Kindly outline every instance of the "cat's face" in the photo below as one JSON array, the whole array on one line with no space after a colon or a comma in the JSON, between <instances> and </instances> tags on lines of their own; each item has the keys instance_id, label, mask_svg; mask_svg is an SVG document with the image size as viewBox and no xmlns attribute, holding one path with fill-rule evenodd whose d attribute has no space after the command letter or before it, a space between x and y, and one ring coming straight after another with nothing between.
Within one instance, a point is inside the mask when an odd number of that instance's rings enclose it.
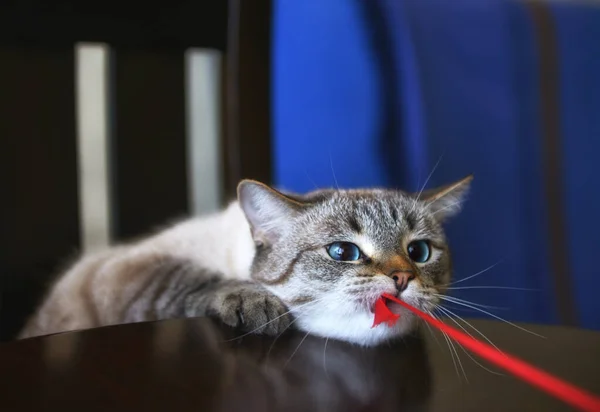
<instances>
[{"instance_id":1,"label":"cat's face","mask_svg":"<svg viewBox=\"0 0 600 412\"><path fill-rule=\"evenodd\" d=\"M243 181L239 189L240 203L248 219L257 248L252 270L253 277L282 299L296 316L295 325L302 330L321 336L339 339L365 345L374 345L410 331L415 325L415 316L397 304L390 309L402 315L394 328L383 325L372 328L374 303L384 293L392 294L425 311L433 310L438 301L436 294L443 293L451 277L451 259L441 224L445 218L457 211L472 177L468 177L454 184L416 196L394 190L327 190L310 193L304 196L284 195L257 182Z\"/></svg>"}]
</instances>

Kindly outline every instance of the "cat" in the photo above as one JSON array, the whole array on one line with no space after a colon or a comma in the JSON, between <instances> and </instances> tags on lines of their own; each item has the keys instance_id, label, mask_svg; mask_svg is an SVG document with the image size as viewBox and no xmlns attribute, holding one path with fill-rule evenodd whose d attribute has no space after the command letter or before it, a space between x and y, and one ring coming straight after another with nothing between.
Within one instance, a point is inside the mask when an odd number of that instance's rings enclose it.
<instances>
[{"instance_id":1,"label":"cat","mask_svg":"<svg viewBox=\"0 0 600 412\"><path fill-rule=\"evenodd\" d=\"M302 195L282 192L256 181L244 180L238 185L238 198L219 213L183 221L142 240L84 256L59 278L18 336L24 338L109 325L183 317L210 316L244 332L278 335L291 326L318 336L336 339L365 346L372 346L407 334L416 327L416 317L395 303L389 308L402 315L394 327L383 325L372 328L374 302L383 293L390 293L425 311L432 311L438 303L437 294L444 293L451 277L451 258L442 224L459 211L472 181L472 174L454 183L417 194L385 189L319 190Z\"/></svg>"}]
</instances>

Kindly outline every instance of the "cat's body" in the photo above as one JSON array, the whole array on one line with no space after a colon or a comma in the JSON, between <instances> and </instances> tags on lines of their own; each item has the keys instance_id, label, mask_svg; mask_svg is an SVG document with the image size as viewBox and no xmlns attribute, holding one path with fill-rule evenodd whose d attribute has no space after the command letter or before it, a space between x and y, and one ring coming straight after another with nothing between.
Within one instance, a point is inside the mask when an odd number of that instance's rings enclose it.
<instances>
[{"instance_id":1,"label":"cat's body","mask_svg":"<svg viewBox=\"0 0 600 412\"><path fill-rule=\"evenodd\" d=\"M247 181L240 186L239 199L220 213L183 222L141 241L85 256L60 277L20 334L21 338L108 325L181 317L214 316L228 324L250 332L278 334L293 324L301 329L314 334L367 345L373 345L404 334L414 326L414 317L405 311L396 326L371 328L373 302L383 293L392 293L428 311L436 302L435 293L442 292L450 277L450 259L441 227L442 217L457 209L468 182L466 180L417 198L398 191L375 190L339 191L331 190L314 192L305 196L286 196L256 182ZM429 248L425 262L413 261L416 246L423 248L425 240Z\"/></svg>"},{"instance_id":2,"label":"cat's body","mask_svg":"<svg viewBox=\"0 0 600 412\"><path fill-rule=\"evenodd\" d=\"M185 221L147 238L129 245L122 245L84 257L59 278L42 304L21 333L22 338L69 330L84 329L100 326L174 317L164 313L167 309L160 306L158 293L151 293L152 283L164 279L168 281L169 285L162 285L162 295L173 296L179 286L187 287L191 292L196 283L202 284L211 276L219 275L226 279L250 280L250 264L254 256L254 246L248 224L238 202L234 202L222 212ZM150 310L153 305L159 310ZM181 289L182 297L186 292Z\"/></svg>"}]
</instances>

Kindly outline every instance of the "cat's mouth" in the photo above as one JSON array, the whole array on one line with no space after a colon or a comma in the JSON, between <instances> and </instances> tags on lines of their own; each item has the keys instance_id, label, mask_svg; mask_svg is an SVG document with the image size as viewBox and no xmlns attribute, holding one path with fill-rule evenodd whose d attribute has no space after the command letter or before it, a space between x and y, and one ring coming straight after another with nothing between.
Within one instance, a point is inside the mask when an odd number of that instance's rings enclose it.
<instances>
[{"instance_id":1,"label":"cat's mouth","mask_svg":"<svg viewBox=\"0 0 600 412\"><path fill-rule=\"evenodd\" d=\"M419 309L428 311L433 309L436 305L435 299L431 299L431 297L426 295L420 294L413 294L409 295L397 291L393 293L385 292ZM387 305L394 313L398 313L403 311L402 307L398 304L393 302L386 301ZM382 296L380 295L371 301L369 305L369 309L370 313L375 313L375 307L377 300Z\"/></svg>"},{"instance_id":2,"label":"cat's mouth","mask_svg":"<svg viewBox=\"0 0 600 412\"><path fill-rule=\"evenodd\" d=\"M375 312L375 308L376 302L382 297L380 296L379 296L372 300L372 301L369 306L369 308L370 312L374 314ZM384 292L395 297L399 299L404 300L401 295L402 294L397 291L391 293L389 292ZM383 295L383 294L384 293L380 294Z\"/></svg>"}]
</instances>

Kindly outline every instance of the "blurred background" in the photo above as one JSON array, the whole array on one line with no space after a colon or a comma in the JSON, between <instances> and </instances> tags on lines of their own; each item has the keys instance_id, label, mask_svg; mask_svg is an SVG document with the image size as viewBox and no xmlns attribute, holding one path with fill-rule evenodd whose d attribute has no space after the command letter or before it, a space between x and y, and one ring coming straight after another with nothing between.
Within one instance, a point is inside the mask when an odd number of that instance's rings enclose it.
<instances>
[{"instance_id":1,"label":"blurred background","mask_svg":"<svg viewBox=\"0 0 600 412\"><path fill-rule=\"evenodd\" d=\"M486 307L456 304L449 307L463 316L488 316L475 308L509 320L600 329L600 273L597 250L600 245L600 185L597 159L600 147L600 3L596 1L489 0L223 0L219 1L183 0L128 9L122 2L88 3L71 0L0 2L0 339L9 339L21 326L55 275L78 254L144 235L170 221L192 214L212 213L232 199L240 178L254 178L294 192L320 187L386 186L418 192L475 173L472 191L462 213L447 225L457 281L451 295Z\"/></svg>"}]
</instances>

